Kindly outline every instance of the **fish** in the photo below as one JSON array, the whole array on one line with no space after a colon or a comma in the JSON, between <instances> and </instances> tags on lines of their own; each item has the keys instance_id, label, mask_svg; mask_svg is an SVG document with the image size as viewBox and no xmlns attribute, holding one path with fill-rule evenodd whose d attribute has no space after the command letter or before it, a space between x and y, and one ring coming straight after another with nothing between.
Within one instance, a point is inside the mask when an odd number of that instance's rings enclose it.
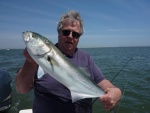
<instances>
[{"instance_id":1,"label":"fish","mask_svg":"<svg viewBox=\"0 0 150 113\"><path fill-rule=\"evenodd\" d=\"M45 37L35 32L30 31L26 31L22 33L22 36L26 46L28 52L35 62L39 65L39 69L41 73L47 73L65 86L70 90L71 94L72 102L76 102L78 100L86 98L91 98L102 97L100 96L104 95L104 91L92 80L91 80L85 72L77 66L72 63L54 44L49 40ZM40 75L42 76L38 76L39 78L43 76L43 74Z\"/></svg>"}]
</instances>

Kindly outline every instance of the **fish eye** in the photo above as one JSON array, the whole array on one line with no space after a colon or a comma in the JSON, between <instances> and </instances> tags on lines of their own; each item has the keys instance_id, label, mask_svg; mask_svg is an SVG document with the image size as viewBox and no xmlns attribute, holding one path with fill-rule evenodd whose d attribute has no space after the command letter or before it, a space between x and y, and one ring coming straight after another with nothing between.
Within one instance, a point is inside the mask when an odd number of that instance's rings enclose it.
<instances>
[{"instance_id":1,"label":"fish eye","mask_svg":"<svg viewBox=\"0 0 150 113\"><path fill-rule=\"evenodd\" d=\"M45 44L48 45L49 45L49 41L47 40L45 40Z\"/></svg>"},{"instance_id":2,"label":"fish eye","mask_svg":"<svg viewBox=\"0 0 150 113\"><path fill-rule=\"evenodd\" d=\"M47 39L46 41L45 39L45 43L48 43Z\"/></svg>"},{"instance_id":3,"label":"fish eye","mask_svg":"<svg viewBox=\"0 0 150 113\"><path fill-rule=\"evenodd\" d=\"M33 35L32 33L32 37L35 37L34 33Z\"/></svg>"}]
</instances>

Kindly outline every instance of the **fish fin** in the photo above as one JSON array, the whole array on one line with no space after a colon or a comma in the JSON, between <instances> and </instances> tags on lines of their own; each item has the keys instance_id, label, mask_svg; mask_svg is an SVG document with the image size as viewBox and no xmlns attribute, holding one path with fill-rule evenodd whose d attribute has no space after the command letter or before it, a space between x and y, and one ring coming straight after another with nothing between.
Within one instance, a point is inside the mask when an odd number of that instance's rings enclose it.
<instances>
[{"instance_id":1,"label":"fish fin","mask_svg":"<svg viewBox=\"0 0 150 113\"><path fill-rule=\"evenodd\" d=\"M51 66L53 67L55 64L55 66L59 66L59 64L53 59L49 56L48 55L47 59Z\"/></svg>"},{"instance_id":2,"label":"fish fin","mask_svg":"<svg viewBox=\"0 0 150 113\"><path fill-rule=\"evenodd\" d=\"M37 77L40 78L45 74L45 73L41 66L38 67Z\"/></svg>"},{"instance_id":3,"label":"fish fin","mask_svg":"<svg viewBox=\"0 0 150 113\"><path fill-rule=\"evenodd\" d=\"M75 102L78 100L83 99L82 95L81 95L78 93L71 91L72 102L74 103Z\"/></svg>"},{"instance_id":4,"label":"fish fin","mask_svg":"<svg viewBox=\"0 0 150 113\"><path fill-rule=\"evenodd\" d=\"M86 98L88 98L92 97L92 96L80 93L71 91L72 102L74 103L75 102L78 100Z\"/></svg>"}]
</instances>

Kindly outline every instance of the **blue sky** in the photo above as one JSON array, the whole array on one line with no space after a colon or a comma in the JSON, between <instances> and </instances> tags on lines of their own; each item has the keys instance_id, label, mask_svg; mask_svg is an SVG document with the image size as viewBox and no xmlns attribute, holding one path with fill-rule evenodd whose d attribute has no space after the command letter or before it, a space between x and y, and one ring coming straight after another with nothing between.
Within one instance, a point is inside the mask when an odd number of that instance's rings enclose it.
<instances>
[{"instance_id":1,"label":"blue sky","mask_svg":"<svg viewBox=\"0 0 150 113\"><path fill-rule=\"evenodd\" d=\"M84 21L84 33L80 39L78 47L109 47L132 46L150 46L150 0L0 0L0 49L13 48L24 48L25 45L22 39L22 31L33 31L38 33L46 37L54 43L56 43L58 38L57 37L57 33L56 29L60 16L67 11L72 10L79 11Z\"/></svg>"}]
</instances>

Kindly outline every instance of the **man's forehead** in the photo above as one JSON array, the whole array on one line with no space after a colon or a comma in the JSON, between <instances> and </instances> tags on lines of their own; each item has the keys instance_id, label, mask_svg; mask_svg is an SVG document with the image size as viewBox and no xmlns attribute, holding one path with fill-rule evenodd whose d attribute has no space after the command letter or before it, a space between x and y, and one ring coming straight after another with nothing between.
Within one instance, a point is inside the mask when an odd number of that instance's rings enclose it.
<instances>
[{"instance_id":1,"label":"man's forehead","mask_svg":"<svg viewBox=\"0 0 150 113\"><path fill-rule=\"evenodd\" d=\"M80 22L78 20L72 19L66 19L65 18L64 23L65 26L70 25L74 26L79 25L80 25Z\"/></svg>"}]
</instances>

